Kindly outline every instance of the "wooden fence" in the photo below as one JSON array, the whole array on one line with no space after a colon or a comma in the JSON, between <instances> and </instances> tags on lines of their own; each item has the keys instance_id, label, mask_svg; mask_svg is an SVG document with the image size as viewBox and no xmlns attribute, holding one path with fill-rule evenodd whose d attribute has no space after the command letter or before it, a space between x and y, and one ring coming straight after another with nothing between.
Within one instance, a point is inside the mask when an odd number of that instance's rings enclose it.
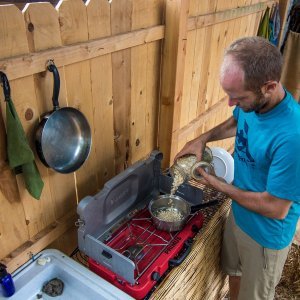
<instances>
[{"instance_id":1,"label":"wooden fence","mask_svg":"<svg viewBox=\"0 0 300 300\"><path fill-rule=\"evenodd\" d=\"M62 175L44 167L37 158L36 161L45 185L40 201L33 199L25 189L22 175L17 175L18 197L5 197L6 192L0 194L0 256L10 267L12 260L14 269L31 254L45 247L70 227L74 227L77 202L85 196L94 194L106 181L132 162L144 157L153 149L157 147L157 134L161 48L161 41L164 36L163 16L164 10L164 0L146 1L117 0L110 3L106 0L92 0L86 3L79 0L60 1L55 9L50 3L30 3L22 12L13 5L0 6L0 38L1 42L0 57L0 69L6 73L10 82L13 101L29 141L33 140L34 132L41 115L52 109L52 74L46 71L47 60L53 59L59 70L61 79L60 105L74 107L82 111L87 118L92 130L93 147L89 158L80 170L74 174ZM2 125L1 147L1 156L2 167L6 166L5 138ZM1 94L1 110L4 118L5 102ZM14 185L14 182L8 182L3 188Z\"/></svg>"},{"instance_id":2,"label":"wooden fence","mask_svg":"<svg viewBox=\"0 0 300 300\"><path fill-rule=\"evenodd\" d=\"M36 159L45 186L40 201L34 200L25 189L22 175L12 176L8 168L5 140L5 104L1 93L0 136L0 167L2 174L8 174L0 186L0 258L13 270L28 259L32 253L36 253L49 245L67 252L76 246L76 207L79 200L98 191L107 180L134 162L148 155L151 151L159 146L165 156L166 166L185 142L224 120L232 113L227 107L225 95L218 82L218 71L224 47L236 38L247 35L255 35L261 16L267 5L272 5L273 1L237 0L189 0L113 0L111 4L106 0L90 0L85 3L80 0L62 0L55 8L49 3L29 3L22 12L14 5L0 6L0 70L6 73L11 84L12 98L28 138L32 142L35 130L42 114L52 109L52 74L45 70L48 59L53 59L60 73L61 80L60 105L75 107L84 113L92 129L93 146L89 159L76 173L63 175L46 168ZM232 146L232 140L217 144L229 150Z\"/></svg>"}]
</instances>

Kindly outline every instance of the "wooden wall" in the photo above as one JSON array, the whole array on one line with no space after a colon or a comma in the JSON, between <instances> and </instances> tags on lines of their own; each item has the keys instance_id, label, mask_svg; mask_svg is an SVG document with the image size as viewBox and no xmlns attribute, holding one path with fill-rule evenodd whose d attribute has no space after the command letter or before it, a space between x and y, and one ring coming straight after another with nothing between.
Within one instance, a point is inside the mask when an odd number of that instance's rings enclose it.
<instances>
[{"instance_id":1,"label":"wooden wall","mask_svg":"<svg viewBox=\"0 0 300 300\"><path fill-rule=\"evenodd\" d=\"M26 261L32 253L36 253L47 247L55 247L69 253L76 245L76 208L78 201L87 195L96 193L106 181L134 162L145 157L158 146L164 152L166 166L187 141L224 120L232 113L227 107L225 95L218 82L218 72L224 48L237 37L256 34L259 21L264 9L274 1L244 0L150 0L113 0L111 4L106 0L62 0L55 7L49 3L33 3L26 5L22 12L14 5L0 6L0 70L6 72L11 85L12 97L28 139L32 142L35 130L42 114L52 109L52 74L44 67L49 59L53 59L59 70L61 79L60 106L73 106L84 113L92 129L93 146L89 159L76 173L63 175L46 168L35 158L45 185L40 201L34 200L25 189L22 175L13 176L8 167L5 140L5 105L2 92L0 98L0 254L0 259L13 270ZM218 143L218 145L231 150L233 141Z\"/></svg>"},{"instance_id":2,"label":"wooden wall","mask_svg":"<svg viewBox=\"0 0 300 300\"><path fill-rule=\"evenodd\" d=\"M74 228L77 202L85 196L96 193L106 181L133 162L146 156L149 152L157 147L157 134L161 48L164 29L163 22L164 0L118 0L110 3L106 0L91 0L85 3L80 0L65 0L59 2L55 9L50 3L30 3L22 12L14 5L0 6L0 69L6 73L10 82L13 101L29 141L34 149L33 140L35 130L41 115L52 109L53 76L45 67L48 59L53 59L60 73L61 82L60 107L69 106L79 109L87 118L92 130L92 151L87 161L77 172L66 175L57 173L43 166L36 156L36 161L45 185L39 202L32 198L25 188L22 175L17 175L17 194L11 195L7 188L15 187L15 177L6 172L6 184L1 184L0 201L0 258L14 269L25 259L48 245L69 228ZM7 170L4 123L5 123L5 104L2 91L0 98L1 108L1 168Z\"/></svg>"},{"instance_id":3,"label":"wooden wall","mask_svg":"<svg viewBox=\"0 0 300 300\"><path fill-rule=\"evenodd\" d=\"M225 120L232 114L232 109L227 106L227 100L224 93L219 84L219 70L224 50L231 42L240 37L256 35L261 17L267 6L271 6L275 1L243 0L233 0L229 1L221 0L206 1L190 0L188 5L186 1L177 1L177 5L172 1L167 1L166 22L166 34L169 26L174 33L176 25L180 43L176 44L177 52L172 58L164 47L162 82L162 101L160 119L160 129L159 144L165 156L165 167L172 162L174 157L187 142ZM210 146L218 145L231 151L233 147L233 138L228 140L211 143ZM168 15L175 15L182 21L175 25L168 22ZM174 35L170 34L166 39ZM175 42L169 41L170 45Z\"/></svg>"}]
</instances>

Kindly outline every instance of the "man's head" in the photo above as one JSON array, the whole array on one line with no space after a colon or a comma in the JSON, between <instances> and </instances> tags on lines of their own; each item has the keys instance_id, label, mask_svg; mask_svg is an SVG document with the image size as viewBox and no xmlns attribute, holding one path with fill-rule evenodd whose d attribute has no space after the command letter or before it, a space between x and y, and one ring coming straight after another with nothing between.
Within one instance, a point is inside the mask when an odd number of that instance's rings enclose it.
<instances>
[{"instance_id":1,"label":"man's head","mask_svg":"<svg viewBox=\"0 0 300 300\"><path fill-rule=\"evenodd\" d=\"M282 67L282 58L281 54L277 48L263 38L257 37L246 37L237 40L231 44L226 51L221 69L220 79L223 89L229 96L229 105L237 105L247 112L255 111L259 112L272 101L278 91L278 87L280 79Z\"/></svg>"}]
</instances>

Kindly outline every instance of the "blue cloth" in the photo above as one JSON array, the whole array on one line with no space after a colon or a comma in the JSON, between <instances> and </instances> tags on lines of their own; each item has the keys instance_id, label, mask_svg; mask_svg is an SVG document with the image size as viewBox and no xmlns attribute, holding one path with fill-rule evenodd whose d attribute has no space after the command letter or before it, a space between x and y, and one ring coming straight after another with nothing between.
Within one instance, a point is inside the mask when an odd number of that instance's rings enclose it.
<instances>
[{"instance_id":1,"label":"blue cloth","mask_svg":"<svg viewBox=\"0 0 300 300\"><path fill-rule=\"evenodd\" d=\"M278 44L280 29L280 20L279 7L278 3L276 3L273 10L272 14L270 18L270 22L269 24L271 33L269 39L270 42L277 46Z\"/></svg>"},{"instance_id":2,"label":"blue cloth","mask_svg":"<svg viewBox=\"0 0 300 300\"><path fill-rule=\"evenodd\" d=\"M253 239L263 247L280 250L290 244L295 233L296 225L300 215L300 105L295 101L290 93L286 92L286 96L280 103L267 113L262 114L258 114L254 112L246 113L238 107L235 108L233 113L234 117L237 121L237 129L234 154L235 172L233 185L244 190L256 192L262 192L266 191L271 195L288 200L293 202L287 216L284 220L280 220L268 218L247 209L243 207L234 201L232 205L234 217L238 226Z\"/></svg>"}]
</instances>

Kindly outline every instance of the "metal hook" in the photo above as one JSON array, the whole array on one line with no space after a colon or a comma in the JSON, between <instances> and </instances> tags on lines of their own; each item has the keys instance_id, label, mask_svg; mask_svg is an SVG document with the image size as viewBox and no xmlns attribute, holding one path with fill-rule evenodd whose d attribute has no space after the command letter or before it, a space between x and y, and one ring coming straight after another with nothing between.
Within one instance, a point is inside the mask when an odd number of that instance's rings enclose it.
<instances>
[{"instance_id":1,"label":"metal hook","mask_svg":"<svg viewBox=\"0 0 300 300\"><path fill-rule=\"evenodd\" d=\"M46 63L46 69L49 69L50 66L55 65L54 60L55 59L49 59Z\"/></svg>"}]
</instances>

